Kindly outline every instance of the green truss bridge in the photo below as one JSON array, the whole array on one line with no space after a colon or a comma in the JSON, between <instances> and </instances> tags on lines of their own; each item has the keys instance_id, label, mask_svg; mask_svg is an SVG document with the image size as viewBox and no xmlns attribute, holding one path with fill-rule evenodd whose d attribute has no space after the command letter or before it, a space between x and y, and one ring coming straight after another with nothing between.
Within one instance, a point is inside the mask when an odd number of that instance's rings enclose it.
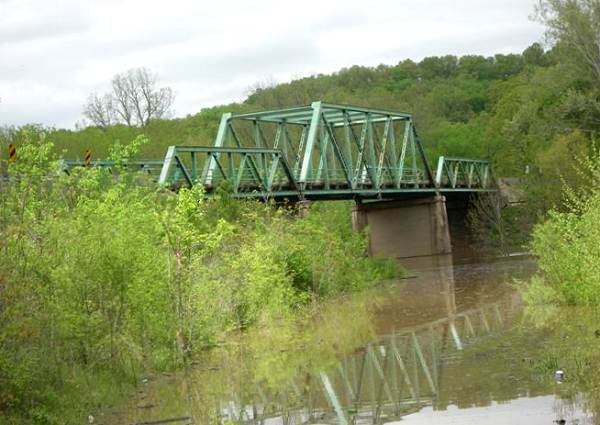
<instances>
[{"instance_id":1,"label":"green truss bridge","mask_svg":"<svg viewBox=\"0 0 600 425\"><path fill-rule=\"evenodd\" d=\"M469 202L476 194L496 192L496 184L489 160L440 157L435 170L429 164L412 118L409 114L350 106L329 104L317 101L308 106L273 111L239 114L223 113L214 146L170 146L163 160L142 160L129 162L126 166L143 170L162 186L175 190L201 185L207 197L214 195L218 188L227 185L232 197L294 202L348 199L357 202L353 212L353 223L356 231L369 227L369 251L371 255L403 258L417 256L450 253L452 249L450 234L462 236L466 229L464 222ZM64 161L65 171L70 172L71 168L86 165L112 168L115 164L104 161Z\"/></svg>"},{"instance_id":2,"label":"green truss bridge","mask_svg":"<svg viewBox=\"0 0 600 425\"><path fill-rule=\"evenodd\" d=\"M130 166L140 168L153 175L159 184L175 189L202 184L208 197L226 180L234 196L276 200L387 199L405 198L411 194L462 192L486 192L495 190L491 162L482 160L440 157L435 171L428 163L411 114L316 102L308 106L272 111L242 114L225 113L222 117L214 146L170 146L163 160L143 160L132 162ZM64 161L67 168L84 165L82 161ZM89 165L111 167L111 162L97 161Z\"/></svg>"}]
</instances>

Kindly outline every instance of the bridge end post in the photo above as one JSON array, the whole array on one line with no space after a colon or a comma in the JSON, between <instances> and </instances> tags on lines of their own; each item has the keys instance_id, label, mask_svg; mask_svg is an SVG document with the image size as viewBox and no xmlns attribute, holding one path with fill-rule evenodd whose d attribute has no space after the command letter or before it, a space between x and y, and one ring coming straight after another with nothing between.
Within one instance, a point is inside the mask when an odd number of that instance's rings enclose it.
<instances>
[{"instance_id":1,"label":"bridge end post","mask_svg":"<svg viewBox=\"0 0 600 425\"><path fill-rule=\"evenodd\" d=\"M355 231L361 231L368 227L369 239L369 255L374 257L403 258L448 254L452 252L448 218L445 203L445 197L438 195L420 199L389 201L381 201L359 204L354 207L352 214L353 227Z\"/></svg>"},{"instance_id":2,"label":"bridge end post","mask_svg":"<svg viewBox=\"0 0 600 425\"><path fill-rule=\"evenodd\" d=\"M169 180L170 169L176 153L176 146L169 146L162 166L158 181L158 185L165 185L169 184L168 178Z\"/></svg>"}]
</instances>

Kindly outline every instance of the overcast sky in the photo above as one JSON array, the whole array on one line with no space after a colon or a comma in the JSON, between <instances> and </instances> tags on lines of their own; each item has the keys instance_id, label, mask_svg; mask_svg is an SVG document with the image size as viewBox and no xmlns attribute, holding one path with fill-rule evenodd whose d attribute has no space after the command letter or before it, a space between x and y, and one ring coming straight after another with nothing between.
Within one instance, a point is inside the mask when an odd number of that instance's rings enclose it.
<instances>
[{"instance_id":1,"label":"overcast sky","mask_svg":"<svg viewBox=\"0 0 600 425\"><path fill-rule=\"evenodd\" d=\"M159 75L160 83L172 87L176 93L174 116L184 116L205 107L242 100L251 84L261 81L273 80L281 82L317 73L329 73L351 65L394 64L405 58L419 60L426 56L450 54L460 55L471 54L518 53L535 41L542 41L543 27L529 19L537 0L316 0L291 1L279 0L231 0L227 1L179 0L158 1L148 0L0 0L0 124L22 124L32 122L71 128L82 116L82 108L89 93L107 91L112 75L134 67L146 66Z\"/></svg>"}]
</instances>

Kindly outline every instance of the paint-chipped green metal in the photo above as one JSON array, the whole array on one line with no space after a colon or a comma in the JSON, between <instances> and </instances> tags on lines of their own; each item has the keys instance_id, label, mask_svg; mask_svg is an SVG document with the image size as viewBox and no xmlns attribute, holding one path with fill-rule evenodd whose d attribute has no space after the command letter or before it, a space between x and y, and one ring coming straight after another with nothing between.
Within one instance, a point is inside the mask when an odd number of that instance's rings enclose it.
<instances>
[{"instance_id":1,"label":"paint-chipped green metal","mask_svg":"<svg viewBox=\"0 0 600 425\"><path fill-rule=\"evenodd\" d=\"M410 114L319 102L314 102L309 106L271 111L241 114L226 113L222 116L214 146L210 147L188 146L170 146L158 180L160 184L176 188L202 184L209 195L226 180L236 197L307 199L375 199L399 197L411 193L459 191L475 192L495 190L489 161L463 159L440 158L436 176L432 171Z\"/></svg>"}]
</instances>

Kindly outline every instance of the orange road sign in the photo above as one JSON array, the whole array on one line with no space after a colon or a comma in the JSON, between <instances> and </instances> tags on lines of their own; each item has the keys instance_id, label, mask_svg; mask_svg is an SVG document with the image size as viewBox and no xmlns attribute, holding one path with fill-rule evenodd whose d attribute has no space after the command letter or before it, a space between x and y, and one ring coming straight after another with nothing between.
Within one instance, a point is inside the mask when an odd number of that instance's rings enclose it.
<instances>
[{"instance_id":1,"label":"orange road sign","mask_svg":"<svg viewBox=\"0 0 600 425\"><path fill-rule=\"evenodd\" d=\"M16 146L13 144L9 144L8 148L9 154L9 161L11 162L15 162L16 160Z\"/></svg>"},{"instance_id":2,"label":"orange road sign","mask_svg":"<svg viewBox=\"0 0 600 425\"><path fill-rule=\"evenodd\" d=\"M92 155L90 150L89 149L85 151L84 157L83 166L86 167L89 165L91 158Z\"/></svg>"}]
</instances>

